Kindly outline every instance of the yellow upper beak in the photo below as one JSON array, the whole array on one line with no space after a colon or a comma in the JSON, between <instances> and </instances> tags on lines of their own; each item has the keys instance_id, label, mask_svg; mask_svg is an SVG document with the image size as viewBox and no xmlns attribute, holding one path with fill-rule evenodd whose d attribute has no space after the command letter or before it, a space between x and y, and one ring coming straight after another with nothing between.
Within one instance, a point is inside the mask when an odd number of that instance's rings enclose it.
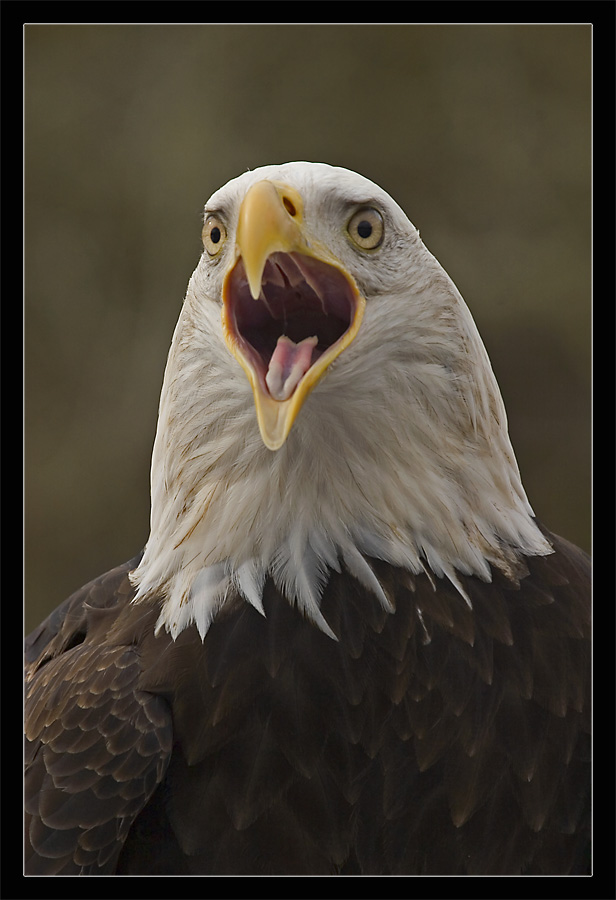
<instances>
[{"instance_id":1,"label":"yellow upper beak","mask_svg":"<svg viewBox=\"0 0 616 900\"><path fill-rule=\"evenodd\" d=\"M248 191L240 209L237 231L236 246L242 258L252 296L255 300L260 296L263 271L268 257L275 252L306 252L307 246L302 233L302 209L301 196L293 189L267 181L255 183Z\"/></svg>"},{"instance_id":2,"label":"yellow upper beak","mask_svg":"<svg viewBox=\"0 0 616 900\"><path fill-rule=\"evenodd\" d=\"M303 218L303 203L301 195L293 187L269 181L262 181L253 185L247 192L240 209L236 237L235 259L226 275L223 287L223 306L222 313L223 333L228 347L245 371L252 387L260 433L265 444L270 450L277 450L283 445L298 413L308 395L323 376L330 363L351 343L358 331L366 304L352 277L326 247L307 238ZM231 274L241 258L252 299L256 302L261 293L263 274L269 255L280 252L303 254L337 268L345 277L354 299L354 312L349 326L342 336L322 353L305 373L288 399L276 400L271 396L250 354L245 352L231 311L230 292Z\"/></svg>"}]
</instances>

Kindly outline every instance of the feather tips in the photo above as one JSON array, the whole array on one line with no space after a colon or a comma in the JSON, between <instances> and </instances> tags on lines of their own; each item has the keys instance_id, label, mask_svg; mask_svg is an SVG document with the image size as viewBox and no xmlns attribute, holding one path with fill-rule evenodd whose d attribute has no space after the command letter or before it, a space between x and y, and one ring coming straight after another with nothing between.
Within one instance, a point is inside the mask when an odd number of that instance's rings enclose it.
<instances>
[{"instance_id":1,"label":"feather tips","mask_svg":"<svg viewBox=\"0 0 616 900\"><path fill-rule=\"evenodd\" d=\"M393 608L385 609L378 594L340 565L324 587L320 611L340 640L335 641L306 621L301 607L293 609L271 577L264 580L261 610L247 602L228 602L210 625L204 642L193 624L174 638L164 628L154 635L155 607L131 603L125 576L128 566L81 593L35 633L29 683L26 795L30 819L28 873L233 874L551 874L583 871L588 811L588 610L582 599L583 555L552 536L555 556L528 560L528 574L515 584L497 572L491 583L460 575L472 611L449 580L415 576L377 561L366 561ZM258 570L245 568L243 582L247 594L261 585ZM217 590L230 576L222 568L201 581ZM173 724L173 747L168 729L170 707ZM567 661L565 667L549 664L557 657Z\"/></svg>"}]
</instances>

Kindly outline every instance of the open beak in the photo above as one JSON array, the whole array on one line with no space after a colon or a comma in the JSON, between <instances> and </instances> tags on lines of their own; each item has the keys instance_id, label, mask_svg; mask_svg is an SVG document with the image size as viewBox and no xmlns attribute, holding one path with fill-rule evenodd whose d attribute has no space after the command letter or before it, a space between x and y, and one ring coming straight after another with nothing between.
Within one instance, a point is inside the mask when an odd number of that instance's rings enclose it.
<instances>
[{"instance_id":1,"label":"open beak","mask_svg":"<svg viewBox=\"0 0 616 900\"><path fill-rule=\"evenodd\" d=\"M364 312L365 302L352 277L326 247L307 236L303 215L303 202L299 193L288 185L262 180L248 190L240 209L236 238L236 258L224 279L222 321L226 344L244 370L251 384L261 436L269 450L277 450L283 445L304 402L330 365L356 337Z\"/></svg>"}]
</instances>

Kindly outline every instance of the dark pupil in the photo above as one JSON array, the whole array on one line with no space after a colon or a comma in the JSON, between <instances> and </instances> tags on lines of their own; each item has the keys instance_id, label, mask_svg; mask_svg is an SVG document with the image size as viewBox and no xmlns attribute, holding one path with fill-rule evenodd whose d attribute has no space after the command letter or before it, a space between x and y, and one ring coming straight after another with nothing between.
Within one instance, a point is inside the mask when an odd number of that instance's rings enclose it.
<instances>
[{"instance_id":1,"label":"dark pupil","mask_svg":"<svg viewBox=\"0 0 616 900\"><path fill-rule=\"evenodd\" d=\"M210 234L210 238L213 243L218 243L221 238L221 234L220 229L215 225L211 230Z\"/></svg>"},{"instance_id":2,"label":"dark pupil","mask_svg":"<svg viewBox=\"0 0 616 900\"><path fill-rule=\"evenodd\" d=\"M360 237L364 239L369 238L372 232L372 228L371 223L366 220L362 220L357 227L357 231Z\"/></svg>"}]
</instances>

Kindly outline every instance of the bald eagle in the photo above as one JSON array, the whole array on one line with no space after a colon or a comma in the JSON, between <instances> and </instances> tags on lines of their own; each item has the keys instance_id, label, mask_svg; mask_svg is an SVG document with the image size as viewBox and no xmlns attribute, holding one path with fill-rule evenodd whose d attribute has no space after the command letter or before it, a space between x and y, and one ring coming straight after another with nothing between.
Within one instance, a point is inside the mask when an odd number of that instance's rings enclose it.
<instances>
[{"instance_id":1,"label":"bald eagle","mask_svg":"<svg viewBox=\"0 0 616 900\"><path fill-rule=\"evenodd\" d=\"M151 531L143 553L78 590L26 639L26 873L30 874L417 875L580 874L589 867L589 564L587 555L537 522L522 486L497 383L468 306L399 206L381 189L359 174L321 164L297 162L247 171L215 193L204 207L203 254L192 276L171 346L164 378L151 470Z\"/></svg>"}]
</instances>

